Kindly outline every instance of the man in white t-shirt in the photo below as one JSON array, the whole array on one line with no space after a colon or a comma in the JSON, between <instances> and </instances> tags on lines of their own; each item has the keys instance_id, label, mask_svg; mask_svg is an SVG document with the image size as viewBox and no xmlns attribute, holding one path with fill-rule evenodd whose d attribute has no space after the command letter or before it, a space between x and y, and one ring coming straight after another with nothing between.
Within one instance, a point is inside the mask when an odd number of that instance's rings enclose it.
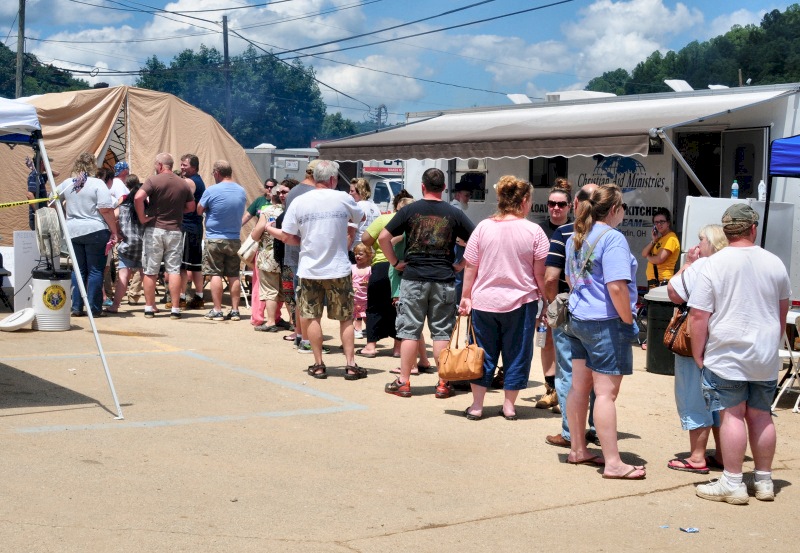
<instances>
[{"instance_id":1,"label":"man in white t-shirt","mask_svg":"<svg viewBox=\"0 0 800 553\"><path fill-rule=\"evenodd\" d=\"M788 310L791 284L785 267L779 258L755 245L759 215L747 204L734 204L726 210L722 218L723 228L730 246L708 258L698 275L688 303L691 308L690 322L693 356L698 367L703 367L703 391L711 411L719 411L722 458L725 469L722 478L697 487L696 494L701 498L733 504L746 504L749 500L748 491L754 491L756 499L767 501L774 500L771 467L776 445L776 433L770 410L775 393L780 364L778 352ZM753 477L746 485L743 481L742 466L749 436L755 467Z\"/></svg>"},{"instance_id":2,"label":"man in white t-shirt","mask_svg":"<svg viewBox=\"0 0 800 553\"><path fill-rule=\"evenodd\" d=\"M296 198L287 209L281 229L276 229L272 223L265 228L271 235L287 244L300 246L298 270L299 286L297 313L303 319L304 337L310 341L315 363L308 368L308 375L321 379L327 377L325 365L322 360L322 334L320 322L323 308L327 303L328 318L340 321L340 333L346 360L345 379L356 380L367 376L366 370L355 365L354 352L352 268L348 256L348 234L353 232L347 224L360 222L364 215L363 211L347 193L335 190L338 179L338 163L322 160L315 165L313 171L316 188Z\"/></svg>"}]
</instances>

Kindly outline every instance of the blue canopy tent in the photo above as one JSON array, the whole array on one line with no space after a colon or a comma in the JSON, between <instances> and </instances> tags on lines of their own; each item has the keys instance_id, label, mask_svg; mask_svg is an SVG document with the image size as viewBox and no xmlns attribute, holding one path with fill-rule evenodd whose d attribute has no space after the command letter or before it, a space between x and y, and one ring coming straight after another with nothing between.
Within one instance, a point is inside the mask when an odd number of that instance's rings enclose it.
<instances>
[{"instance_id":1,"label":"blue canopy tent","mask_svg":"<svg viewBox=\"0 0 800 553\"><path fill-rule=\"evenodd\" d=\"M0 144L8 144L11 148L20 145L28 145L38 152L45 166L51 190L55 190L56 186L45 147L41 132L41 128L35 107L24 102L0 98ZM91 311L89 309L88 314L95 340L117 411L117 419L124 419L105 356ZM71 258L75 260L75 254L66 224L63 208L59 200L54 203ZM88 302L84 285L76 263L72 268L77 274L77 283L84 301Z\"/></svg>"},{"instance_id":2,"label":"blue canopy tent","mask_svg":"<svg viewBox=\"0 0 800 553\"><path fill-rule=\"evenodd\" d=\"M776 139L771 142L769 156L766 204L764 214L763 228L761 240L761 247L765 246L767 224L769 216L769 209L774 177L781 177L800 178L800 135L797 135L789 137Z\"/></svg>"},{"instance_id":3,"label":"blue canopy tent","mask_svg":"<svg viewBox=\"0 0 800 553\"><path fill-rule=\"evenodd\" d=\"M771 196L773 177L781 177L800 178L800 134L789 137L777 139L771 142L769 157L769 166L767 188L767 201L764 214L764 227L761 246L764 247L764 243L769 213L769 201ZM800 370L792 361L791 355L789 359L790 363L789 369L780 381L773 405L773 410L781 396L800 376ZM793 411L798 413L798 405L800 405L799 397Z\"/></svg>"}]
</instances>

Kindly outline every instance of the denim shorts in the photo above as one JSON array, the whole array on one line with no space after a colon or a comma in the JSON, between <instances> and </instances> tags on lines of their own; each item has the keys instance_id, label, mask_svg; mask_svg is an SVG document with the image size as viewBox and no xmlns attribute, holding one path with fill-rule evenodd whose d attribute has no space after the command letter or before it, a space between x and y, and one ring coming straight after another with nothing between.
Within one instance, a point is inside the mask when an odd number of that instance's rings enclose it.
<instances>
[{"instance_id":1,"label":"denim shorts","mask_svg":"<svg viewBox=\"0 0 800 553\"><path fill-rule=\"evenodd\" d=\"M715 411L709 411L702 388L702 373L695 363L693 358L679 355L675 355L675 370L674 391L677 410L680 418L682 429L686 431L702 428L719 426L719 414Z\"/></svg>"},{"instance_id":2,"label":"denim shorts","mask_svg":"<svg viewBox=\"0 0 800 553\"><path fill-rule=\"evenodd\" d=\"M135 261L120 255L118 259L118 268L137 269L142 268L142 260Z\"/></svg>"},{"instance_id":3,"label":"denim shorts","mask_svg":"<svg viewBox=\"0 0 800 553\"><path fill-rule=\"evenodd\" d=\"M717 411L736 406L745 401L748 408L753 408L765 411L770 411L777 387L777 380L767 381L741 381L727 380L717 375L704 366L702 373L702 389L707 406L712 411Z\"/></svg>"},{"instance_id":4,"label":"denim shorts","mask_svg":"<svg viewBox=\"0 0 800 553\"><path fill-rule=\"evenodd\" d=\"M571 336L569 334L572 359L586 359L586 364L592 371L608 375L631 375L633 370L632 341L636 338L638 331L635 324L625 324L618 318L600 321L582 320L572 317L569 324Z\"/></svg>"},{"instance_id":5,"label":"denim shorts","mask_svg":"<svg viewBox=\"0 0 800 553\"><path fill-rule=\"evenodd\" d=\"M426 316L432 341L450 341L456 317L455 286L454 282L436 282L403 280L401 284L399 300L397 304L396 335L398 339L418 340L421 336Z\"/></svg>"}]
</instances>

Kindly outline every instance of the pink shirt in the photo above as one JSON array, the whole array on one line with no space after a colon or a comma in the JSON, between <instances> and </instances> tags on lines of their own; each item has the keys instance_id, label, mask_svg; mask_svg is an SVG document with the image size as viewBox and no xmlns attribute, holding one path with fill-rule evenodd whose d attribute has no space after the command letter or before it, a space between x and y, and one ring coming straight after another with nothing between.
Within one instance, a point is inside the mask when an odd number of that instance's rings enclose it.
<instances>
[{"instance_id":1,"label":"pink shirt","mask_svg":"<svg viewBox=\"0 0 800 553\"><path fill-rule=\"evenodd\" d=\"M540 296L534 277L533 267L535 262L543 263L549 251L549 242L543 230L536 224L524 219L516 219L500 221L490 218L480 222L468 241L464 257L470 264L477 266L477 271L471 297L473 308L482 311L504 313L512 311L527 303L538 300Z\"/></svg>"}]
</instances>

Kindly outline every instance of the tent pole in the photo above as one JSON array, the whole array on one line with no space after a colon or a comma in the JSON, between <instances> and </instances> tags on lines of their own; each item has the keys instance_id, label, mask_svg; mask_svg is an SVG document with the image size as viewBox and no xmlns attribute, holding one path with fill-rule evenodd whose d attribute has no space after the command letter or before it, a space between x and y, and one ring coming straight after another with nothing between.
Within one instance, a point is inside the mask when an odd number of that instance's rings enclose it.
<instances>
[{"instance_id":1,"label":"tent pole","mask_svg":"<svg viewBox=\"0 0 800 553\"><path fill-rule=\"evenodd\" d=\"M711 196L700 180L669 138L667 136L663 129L656 129L655 132L670 151L673 157L685 171L690 179L696 186L702 195L709 197Z\"/></svg>"},{"instance_id":2,"label":"tent pole","mask_svg":"<svg viewBox=\"0 0 800 553\"><path fill-rule=\"evenodd\" d=\"M87 294L79 268L76 261L76 257L70 235L67 227L64 213L60 198L56 197L55 206L65 237L69 253L73 262L73 270L76 274L76 281L82 297L87 307L89 303ZM123 420L124 418L119 402L104 352L97 330L93 315L90 308L87 313L99 354L105 371L106 377L115 405L117 412L116 420ZM55 195L56 186L43 140L39 139L38 144L45 166L52 190Z\"/></svg>"},{"instance_id":3,"label":"tent pole","mask_svg":"<svg viewBox=\"0 0 800 553\"><path fill-rule=\"evenodd\" d=\"M760 244L761 248L765 248L767 228L768 221L769 215L770 201L773 182L773 178L772 174L768 174L767 185L766 198L764 210L764 219L761 233L761 237ZM769 159L768 161L768 168L769 166Z\"/></svg>"}]
</instances>

